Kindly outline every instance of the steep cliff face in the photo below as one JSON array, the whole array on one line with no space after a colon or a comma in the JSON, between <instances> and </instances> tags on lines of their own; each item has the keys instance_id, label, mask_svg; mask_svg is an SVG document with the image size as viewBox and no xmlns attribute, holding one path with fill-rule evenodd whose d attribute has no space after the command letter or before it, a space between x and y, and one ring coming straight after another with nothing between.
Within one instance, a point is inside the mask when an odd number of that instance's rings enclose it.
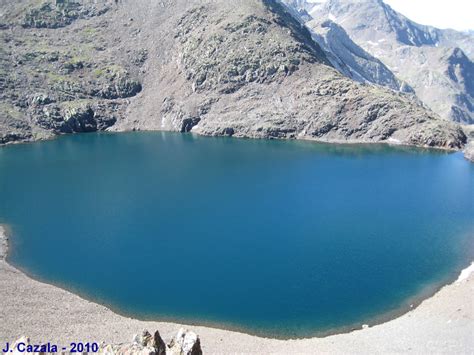
<instances>
[{"instance_id":1,"label":"steep cliff face","mask_svg":"<svg viewBox=\"0 0 474 355\"><path fill-rule=\"evenodd\" d=\"M314 20L307 21L306 26L312 31L314 40L327 51L329 60L342 74L354 80L367 83L372 83L387 87L393 90L409 93L414 93L413 89L405 82L401 81L379 60L371 55L351 40L344 29L331 20Z\"/></svg>"},{"instance_id":2,"label":"steep cliff face","mask_svg":"<svg viewBox=\"0 0 474 355\"><path fill-rule=\"evenodd\" d=\"M0 113L0 142L37 139L53 134L102 130L150 129L198 132L202 134L270 138L298 138L345 142L365 142L396 141L408 144L453 148L460 148L465 142L465 135L456 125L442 120L409 97L386 89L359 84L343 76L332 67L324 52L313 40L309 31L276 0L242 0L237 3L222 0L104 1L97 4L77 1L58 2L23 0L12 4L1 3L2 16L0 30L2 42L0 83L2 87Z\"/></svg>"},{"instance_id":3,"label":"steep cliff face","mask_svg":"<svg viewBox=\"0 0 474 355\"><path fill-rule=\"evenodd\" d=\"M350 35L357 34L357 40L371 41L375 43L380 40L395 41L405 45L419 47L424 46L459 47L472 58L474 47L472 33L466 32L461 32L449 29L444 30L429 26L419 24L411 20L394 10L382 0L326 0L314 5L309 9L309 13L315 18L322 16L330 17L334 21L341 24L349 33Z\"/></svg>"},{"instance_id":4,"label":"steep cliff face","mask_svg":"<svg viewBox=\"0 0 474 355\"><path fill-rule=\"evenodd\" d=\"M451 30L442 30L427 26L419 25L393 10L381 0L330 0L311 9L310 13L314 18L323 19L330 19L342 26L356 43L381 61L400 79L407 82L415 91L418 97L428 106L442 117L458 122L468 124L474 123L474 98L472 90L466 83L471 83L474 75L473 63L469 56L473 54L474 39L472 35Z\"/></svg>"}]
</instances>

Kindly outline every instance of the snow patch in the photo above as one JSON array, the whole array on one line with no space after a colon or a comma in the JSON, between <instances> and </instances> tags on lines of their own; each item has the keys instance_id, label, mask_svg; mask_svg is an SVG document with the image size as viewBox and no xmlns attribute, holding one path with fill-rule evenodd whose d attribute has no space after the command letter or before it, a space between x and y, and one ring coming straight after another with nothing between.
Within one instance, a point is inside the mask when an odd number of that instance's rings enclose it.
<instances>
[{"instance_id":1,"label":"snow patch","mask_svg":"<svg viewBox=\"0 0 474 355\"><path fill-rule=\"evenodd\" d=\"M401 141L395 138L391 137L389 137L386 141L391 144L401 144Z\"/></svg>"},{"instance_id":2,"label":"snow patch","mask_svg":"<svg viewBox=\"0 0 474 355\"><path fill-rule=\"evenodd\" d=\"M167 121L166 116L162 116L161 121L161 128L164 128L166 125Z\"/></svg>"},{"instance_id":3,"label":"snow patch","mask_svg":"<svg viewBox=\"0 0 474 355\"><path fill-rule=\"evenodd\" d=\"M470 266L461 271L461 272L457 280L456 279L456 284L457 284L469 278L469 277L473 272L474 274L474 262L472 262Z\"/></svg>"}]
</instances>

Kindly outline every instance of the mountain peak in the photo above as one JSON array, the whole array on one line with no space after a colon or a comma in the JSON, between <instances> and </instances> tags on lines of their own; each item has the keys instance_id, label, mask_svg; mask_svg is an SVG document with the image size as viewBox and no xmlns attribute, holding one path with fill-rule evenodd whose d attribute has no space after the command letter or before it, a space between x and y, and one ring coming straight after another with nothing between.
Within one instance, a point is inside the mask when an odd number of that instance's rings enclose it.
<instances>
[{"instance_id":1,"label":"mountain peak","mask_svg":"<svg viewBox=\"0 0 474 355\"><path fill-rule=\"evenodd\" d=\"M397 76L411 85L420 99L434 111L445 118L464 123L474 123L474 99L472 85L474 74L474 65L470 59L474 52L474 37L469 34L452 30L442 30L430 26L420 25L394 10L390 6L379 0L329 0L321 6L315 7L311 12L312 17L320 19L330 19L343 27L353 41L375 57L379 59Z\"/></svg>"},{"instance_id":2,"label":"mountain peak","mask_svg":"<svg viewBox=\"0 0 474 355\"><path fill-rule=\"evenodd\" d=\"M427 26L420 25L410 20L394 10L388 5L381 0L329 0L322 6L315 8L311 14L315 17L326 14L330 18L339 23L344 22L345 27L349 26L352 29L366 30L373 33L370 29L376 28L380 32L384 33L384 36L389 35L393 36L400 42L406 45L417 46L427 45L434 46L439 42L439 34L437 29ZM367 34L368 38L374 34ZM373 38L366 39L373 40Z\"/></svg>"},{"instance_id":3,"label":"mountain peak","mask_svg":"<svg viewBox=\"0 0 474 355\"><path fill-rule=\"evenodd\" d=\"M340 25L329 19L318 20L314 19L306 24L313 31L313 37L327 53L327 56L335 68L345 75L359 82L382 85L396 91L400 91L409 93L413 93L413 89L408 85L397 79L393 73L379 60L371 55L351 40L347 33Z\"/></svg>"}]
</instances>

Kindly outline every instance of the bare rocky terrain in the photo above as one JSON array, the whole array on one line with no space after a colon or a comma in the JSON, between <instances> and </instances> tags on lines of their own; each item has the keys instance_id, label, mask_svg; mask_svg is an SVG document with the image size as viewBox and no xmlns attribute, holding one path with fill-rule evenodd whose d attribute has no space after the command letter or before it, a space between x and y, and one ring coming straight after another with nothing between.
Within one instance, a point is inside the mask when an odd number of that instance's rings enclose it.
<instances>
[{"instance_id":1,"label":"bare rocky terrain","mask_svg":"<svg viewBox=\"0 0 474 355\"><path fill-rule=\"evenodd\" d=\"M383 62L397 78L408 83L414 90L416 94L426 105L443 118L464 124L474 124L474 64L472 60L474 41L472 34L448 30L444 30L418 24L405 17L380 0L330 0L309 9L310 15L319 21L330 20L340 25L354 41L366 51Z\"/></svg>"},{"instance_id":2,"label":"bare rocky terrain","mask_svg":"<svg viewBox=\"0 0 474 355\"><path fill-rule=\"evenodd\" d=\"M278 2L271 0L208 1L186 0L55 1L25 0L13 2L2 0L0 4L0 35L2 43L0 51L0 143L45 139L58 134L102 130L168 130L240 137L312 139L335 142L396 142L405 144L453 149L463 148L467 137L456 124L442 120L411 97L380 87L359 84L345 77L332 67L324 52L312 39L309 31Z\"/></svg>"},{"instance_id":3,"label":"bare rocky terrain","mask_svg":"<svg viewBox=\"0 0 474 355\"><path fill-rule=\"evenodd\" d=\"M343 74L348 77L359 82L376 84L387 87L393 90L414 94L414 90L405 82L398 79L389 68L384 65L380 60L374 57L352 41L343 28L334 22L328 19L313 19L305 23L312 32L313 37L327 52L328 57L334 67Z\"/></svg>"}]
</instances>

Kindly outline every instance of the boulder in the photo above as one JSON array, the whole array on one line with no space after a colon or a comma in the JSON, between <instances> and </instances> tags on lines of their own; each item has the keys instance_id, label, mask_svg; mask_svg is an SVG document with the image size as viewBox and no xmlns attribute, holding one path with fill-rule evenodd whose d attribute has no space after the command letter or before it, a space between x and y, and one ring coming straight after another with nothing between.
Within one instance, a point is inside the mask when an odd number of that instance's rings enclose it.
<instances>
[{"instance_id":1,"label":"boulder","mask_svg":"<svg viewBox=\"0 0 474 355\"><path fill-rule=\"evenodd\" d=\"M200 340L196 333L181 328L176 335L172 340L169 345L170 351L172 354L181 355L198 355L202 354L202 352L200 344Z\"/></svg>"}]
</instances>

